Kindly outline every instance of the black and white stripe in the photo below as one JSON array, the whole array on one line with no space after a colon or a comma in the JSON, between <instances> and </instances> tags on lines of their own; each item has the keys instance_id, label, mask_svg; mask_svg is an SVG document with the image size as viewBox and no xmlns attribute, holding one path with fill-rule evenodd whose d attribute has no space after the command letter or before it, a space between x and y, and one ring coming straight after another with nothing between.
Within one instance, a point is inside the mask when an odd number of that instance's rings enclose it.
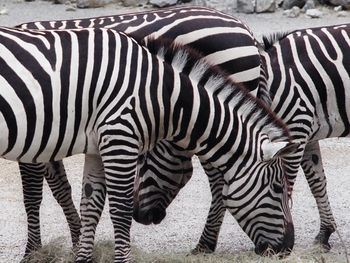
<instances>
[{"instance_id":1,"label":"black and white stripe","mask_svg":"<svg viewBox=\"0 0 350 263\"><path fill-rule=\"evenodd\" d=\"M350 59L348 55L350 51L350 24L306 29L283 34L271 43L266 40L266 50L262 52L267 70L268 88L272 99L271 108L286 124L290 131L292 138L300 143L300 147L296 153L285 156L285 168L281 167L277 170L271 170L272 173L285 170L289 179L289 191L292 191L298 169L302 167L318 207L320 216L320 230L316 237L316 242L329 249L329 237L335 230L335 221L329 203L326 187L326 180L318 141L324 138L349 136L350 118L348 106L350 99L349 85L350 81ZM145 222L159 223L165 215L165 209L175 197L179 190L189 179L191 175L190 160L180 161L181 151L174 154L178 157L177 164L171 168L179 171L176 178L170 173L160 176L154 167L158 167L170 160L174 165L176 162L169 156L164 156L165 151L161 149L153 149L153 154L149 154L141 173L144 181L140 180L142 194L137 197L141 207L146 211L139 220ZM213 198L212 205L203 234L194 252L212 252L215 248L218 234L224 214L220 195L222 182L209 167L206 171L209 177ZM181 165L187 169L181 170ZM157 178L152 181L148 178Z\"/></svg>"},{"instance_id":2,"label":"black and white stripe","mask_svg":"<svg viewBox=\"0 0 350 263\"><path fill-rule=\"evenodd\" d=\"M320 149L318 141L326 138L337 137L348 137L350 133L350 29L350 24L339 25L298 30L280 37L279 41L266 45L266 51L263 55L267 65L268 85L272 99L272 108L285 122L290 130L292 137L300 142L301 146L298 152L288 160L288 174L291 179L291 189L293 185L300 165L303 170L318 207L320 218L320 230L315 240L325 247L330 248L328 241L329 237L335 230L335 221L331 209L326 188L326 179L323 167Z\"/></svg>"},{"instance_id":3,"label":"black and white stripe","mask_svg":"<svg viewBox=\"0 0 350 263\"><path fill-rule=\"evenodd\" d=\"M218 65L224 70L236 81L243 83L252 93L257 93L257 89L261 70L261 60L256 42L249 29L242 21L213 9L198 7L179 7L173 8L130 14L61 21L50 21L32 22L20 25L17 27L35 29L56 29L95 27L110 28L125 32L141 42L151 35L154 39L160 37L173 40L177 42L200 50L211 64ZM36 236L40 231L40 221L38 217L34 220L28 220L28 227L29 239L26 254L31 251L32 246L41 247L40 236ZM54 195L58 197L66 195L60 190L66 188L57 188L54 184L60 184L60 180L55 183L55 176L49 173L55 169L49 169L44 173L50 178L49 183L51 189L55 189ZM166 174L176 172L177 168L170 171L170 165L168 161L164 160L163 164L158 163L156 169ZM28 219L34 214L38 214L39 205L34 207L27 207ZM38 167L37 177L43 174L39 166L30 167L33 175L34 168ZM76 240L76 228L71 228L72 240ZM184 161L188 159L183 157L183 166L193 167L190 159L186 165ZM22 174L24 190L27 186L26 174ZM71 211L75 207L71 205L67 207L63 207L64 211ZM176 151L170 147L166 148L169 153ZM41 191L41 184L38 184L36 192ZM31 182L30 189L35 188L34 182ZM259 93L266 93L261 87ZM56 163L56 166L63 166L63 163ZM33 201L25 199L25 204ZM51 164L41 164L46 167ZM31 198L27 194L24 198ZM21 164L22 168L27 164ZM58 203L66 203L59 200ZM75 221L79 220L78 216Z\"/></svg>"},{"instance_id":4,"label":"black and white stripe","mask_svg":"<svg viewBox=\"0 0 350 263\"><path fill-rule=\"evenodd\" d=\"M137 168L138 156L150 150L159 142L164 140L187 151L188 156L195 154L204 162L221 172L224 183L224 199L227 207L256 245L257 252L262 253L270 247L278 251L290 250L294 242L294 233L288 206L287 181L283 173L271 176L266 164L271 162L278 166L282 165L281 152L293 150L296 146L290 143L286 127L263 104L206 63L202 58L185 48L153 41L148 44L154 55L125 35L112 30L102 29L67 30L63 31L25 31L7 28L0 28L0 60L3 65L0 69L1 128L4 133L0 136L2 157L23 162L47 162L80 153L86 153L84 174L88 174L92 182L84 186L93 191L87 191L83 202L86 221L82 220L82 232L78 247L77 262L90 262L95 229L104 200L93 195L94 189L108 195L111 216L115 237L115 262L128 262L130 254L130 229L133 206L134 178Z\"/></svg>"},{"instance_id":5,"label":"black and white stripe","mask_svg":"<svg viewBox=\"0 0 350 263\"><path fill-rule=\"evenodd\" d=\"M98 28L108 28L124 32L140 42L149 37L156 38L160 37L170 39L178 43L201 51L201 52L211 64L219 66L228 73L233 80L242 83L252 91L257 89L260 77L261 63L260 57L256 41L247 25L243 22L236 18L213 9L201 7L172 7L172 8L135 13L70 20L54 21L42 21L26 23L16 26L25 29L61 29Z\"/></svg>"}]
</instances>

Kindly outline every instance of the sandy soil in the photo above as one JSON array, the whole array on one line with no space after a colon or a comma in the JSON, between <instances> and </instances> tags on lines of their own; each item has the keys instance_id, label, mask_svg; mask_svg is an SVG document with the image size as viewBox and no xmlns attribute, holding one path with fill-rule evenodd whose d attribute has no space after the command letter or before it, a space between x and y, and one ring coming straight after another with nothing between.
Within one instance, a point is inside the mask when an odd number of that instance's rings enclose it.
<instances>
[{"instance_id":1,"label":"sandy soil","mask_svg":"<svg viewBox=\"0 0 350 263\"><path fill-rule=\"evenodd\" d=\"M211 199L207 180L196 159L193 179L183 190L168 210L168 214L165 220L158 226L145 226L134 223L132 229L132 244L146 251L169 252L187 252L194 247L201 233ZM12 162L0 160L0 263L11 262L18 262L21 258L24 250L26 237L26 222L21 185L17 164ZM350 181L347 176L350 172L350 139L333 139L322 142L323 159L328 181L329 196L340 232L348 250L350 250L350 231L347 227L350 223L349 193ZM131 10L117 5L111 5L103 8L79 10L75 12L67 12L63 5L53 5L49 3L40 1L25 3L21 1L7 0L0 0L0 10L7 8L8 15L0 15L0 25L11 26L27 21L57 19L64 19L122 13ZM294 198L293 215L295 226L296 242L295 246L297 250L311 247L319 226L318 215L315 202L312 197L301 171L295 187ZM345 18L339 18L332 11L320 19L310 19L303 16L296 19L285 18L280 11L273 14L263 14L255 15L233 14L239 17L249 25L258 38L268 33L313 26L350 22L350 15ZM53 198L46 184L41 212L43 244L62 236L68 240L68 229L62 211ZM226 215L220 236L217 251L230 253L252 249L253 245L230 215ZM67 172L72 185L75 203L78 208L80 200L83 156L79 155L65 160ZM112 239L112 228L106 208L97 232L97 240L105 240ZM335 233L330 240L335 253L344 251L339 238ZM132 10L143 10L143 7Z\"/></svg>"}]
</instances>

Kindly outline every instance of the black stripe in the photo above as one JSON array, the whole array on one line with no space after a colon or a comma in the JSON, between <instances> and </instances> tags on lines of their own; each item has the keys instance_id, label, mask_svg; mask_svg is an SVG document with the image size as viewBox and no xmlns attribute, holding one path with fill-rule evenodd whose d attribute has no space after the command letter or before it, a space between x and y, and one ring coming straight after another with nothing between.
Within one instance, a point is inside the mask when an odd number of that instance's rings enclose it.
<instances>
[{"instance_id":1,"label":"black stripe","mask_svg":"<svg viewBox=\"0 0 350 263\"><path fill-rule=\"evenodd\" d=\"M67 153L69 157L71 155L77 138L78 132L82 132L79 129L81 121L82 113L82 105L84 85L86 74L88 55L89 43L89 39L90 31L86 31L84 30L77 34L78 48L76 51L79 55L78 65L71 65L74 67L78 67L78 74L77 87L75 96L75 104L74 121L75 121L74 125L73 136ZM95 31L97 32L92 32L92 34L101 34L101 31Z\"/></svg>"},{"instance_id":2,"label":"black stripe","mask_svg":"<svg viewBox=\"0 0 350 263\"><path fill-rule=\"evenodd\" d=\"M58 139L55 148L50 158L52 161L62 146L63 141L65 137L67 131L67 127L68 111L67 105L69 94L70 78L71 64L72 48L72 44L71 39L69 33L65 32L60 33L61 39L60 37L63 52L62 59L62 65L60 71L61 87L60 92L61 90L60 99L60 117L59 130Z\"/></svg>"}]
</instances>

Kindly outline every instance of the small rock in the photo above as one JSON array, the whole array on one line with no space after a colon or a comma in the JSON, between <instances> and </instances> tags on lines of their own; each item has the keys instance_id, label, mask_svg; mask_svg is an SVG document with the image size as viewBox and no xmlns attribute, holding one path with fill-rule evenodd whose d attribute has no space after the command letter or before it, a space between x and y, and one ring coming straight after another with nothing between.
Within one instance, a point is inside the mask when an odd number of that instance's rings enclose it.
<instances>
[{"instance_id":1,"label":"small rock","mask_svg":"<svg viewBox=\"0 0 350 263\"><path fill-rule=\"evenodd\" d=\"M86 8L90 7L90 5L89 1L85 0L78 0L77 3L77 7L80 8Z\"/></svg>"},{"instance_id":2,"label":"small rock","mask_svg":"<svg viewBox=\"0 0 350 263\"><path fill-rule=\"evenodd\" d=\"M8 13L8 9L5 8L0 10L0 15L7 15Z\"/></svg>"},{"instance_id":3,"label":"small rock","mask_svg":"<svg viewBox=\"0 0 350 263\"><path fill-rule=\"evenodd\" d=\"M127 7L132 6L136 7L137 6L141 6L147 4L148 0L124 0L122 1L123 5Z\"/></svg>"},{"instance_id":4,"label":"small rock","mask_svg":"<svg viewBox=\"0 0 350 263\"><path fill-rule=\"evenodd\" d=\"M256 1L255 11L256 13L269 12L274 12L276 8L276 1L274 0L258 0L260 1Z\"/></svg>"},{"instance_id":5,"label":"small rock","mask_svg":"<svg viewBox=\"0 0 350 263\"><path fill-rule=\"evenodd\" d=\"M323 12L317 9L309 9L306 11L306 15L312 18L319 18L323 16Z\"/></svg>"},{"instance_id":6,"label":"small rock","mask_svg":"<svg viewBox=\"0 0 350 263\"><path fill-rule=\"evenodd\" d=\"M255 2L251 0L237 0L237 12L245 13L249 14L250 13L254 13L255 9Z\"/></svg>"},{"instance_id":7,"label":"small rock","mask_svg":"<svg viewBox=\"0 0 350 263\"><path fill-rule=\"evenodd\" d=\"M316 7L316 2L314 2L318 0L307 0L305 4L302 9L303 12L305 12L310 9L315 9Z\"/></svg>"},{"instance_id":8,"label":"small rock","mask_svg":"<svg viewBox=\"0 0 350 263\"><path fill-rule=\"evenodd\" d=\"M177 1L178 0L150 0L149 3L154 6L162 8L162 7L173 6L171 5L176 5Z\"/></svg>"},{"instance_id":9,"label":"small rock","mask_svg":"<svg viewBox=\"0 0 350 263\"><path fill-rule=\"evenodd\" d=\"M299 7L295 6L293 8L286 10L283 12L284 15L290 18L295 18L299 16L301 11L301 9Z\"/></svg>"},{"instance_id":10,"label":"small rock","mask_svg":"<svg viewBox=\"0 0 350 263\"><path fill-rule=\"evenodd\" d=\"M66 5L66 11L76 11L76 6L75 6L71 4L70 5Z\"/></svg>"},{"instance_id":11,"label":"small rock","mask_svg":"<svg viewBox=\"0 0 350 263\"><path fill-rule=\"evenodd\" d=\"M344 8L340 5L335 7L334 6L334 11L338 12L342 10Z\"/></svg>"}]
</instances>

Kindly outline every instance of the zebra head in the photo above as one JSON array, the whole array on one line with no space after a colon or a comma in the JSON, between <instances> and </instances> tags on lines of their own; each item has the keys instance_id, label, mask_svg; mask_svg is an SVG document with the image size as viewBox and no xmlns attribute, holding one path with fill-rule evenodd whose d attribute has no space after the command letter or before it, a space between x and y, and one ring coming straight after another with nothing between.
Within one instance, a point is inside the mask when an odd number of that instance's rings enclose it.
<instances>
[{"instance_id":1,"label":"zebra head","mask_svg":"<svg viewBox=\"0 0 350 263\"><path fill-rule=\"evenodd\" d=\"M138 176L136 177L134 193L134 211L133 216L136 221L145 225L152 224L158 224L163 220L166 215L166 209L175 198L179 192L183 187L191 178L193 169L192 165L191 158L186 156L186 152L176 149L176 146L164 141L162 141L151 151L139 157L138 166Z\"/></svg>"},{"instance_id":2,"label":"zebra head","mask_svg":"<svg viewBox=\"0 0 350 263\"><path fill-rule=\"evenodd\" d=\"M261 146L261 151L260 161L250 164L248 162L238 168L234 166L233 171L228 171L225 176L225 181L223 189L223 193L224 205L234 217L245 232L255 244L255 251L257 254L264 255L279 253L282 255L288 255L292 249L294 244L294 229L289 204L290 199L289 182L286 171L285 159L291 156L299 147L299 143L283 142L273 142L265 141ZM244 175L251 174L248 176Z\"/></svg>"},{"instance_id":3,"label":"zebra head","mask_svg":"<svg viewBox=\"0 0 350 263\"><path fill-rule=\"evenodd\" d=\"M242 180L232 180L232 173L239 176L239 172L224 172L215 169L209 165L202 164L209 178L212 194L221 188L222 195L213 196L214 202L219 202L227 208L250 238L255 243L255 253L263 255L282 252L287 254L292 250L294 243L294 230L289 205L288 181L285 172L284 157L292 153L298 148L298 144L284 142L270 143L264 142L261 148L261 162L251 166L256 172L248 179ZM134 197L134 219L138 222L144 224L159 224L165 217L167 208L182 188L191 178L193 169L191 159L187 157L185 152L176 150L173 145L167 142L162 142L139 160L139 173L136 179ZM220 173L219 177L230 178L222 182L213 182L211 176L215 178Z\"/></svg>"}]
</instances>

